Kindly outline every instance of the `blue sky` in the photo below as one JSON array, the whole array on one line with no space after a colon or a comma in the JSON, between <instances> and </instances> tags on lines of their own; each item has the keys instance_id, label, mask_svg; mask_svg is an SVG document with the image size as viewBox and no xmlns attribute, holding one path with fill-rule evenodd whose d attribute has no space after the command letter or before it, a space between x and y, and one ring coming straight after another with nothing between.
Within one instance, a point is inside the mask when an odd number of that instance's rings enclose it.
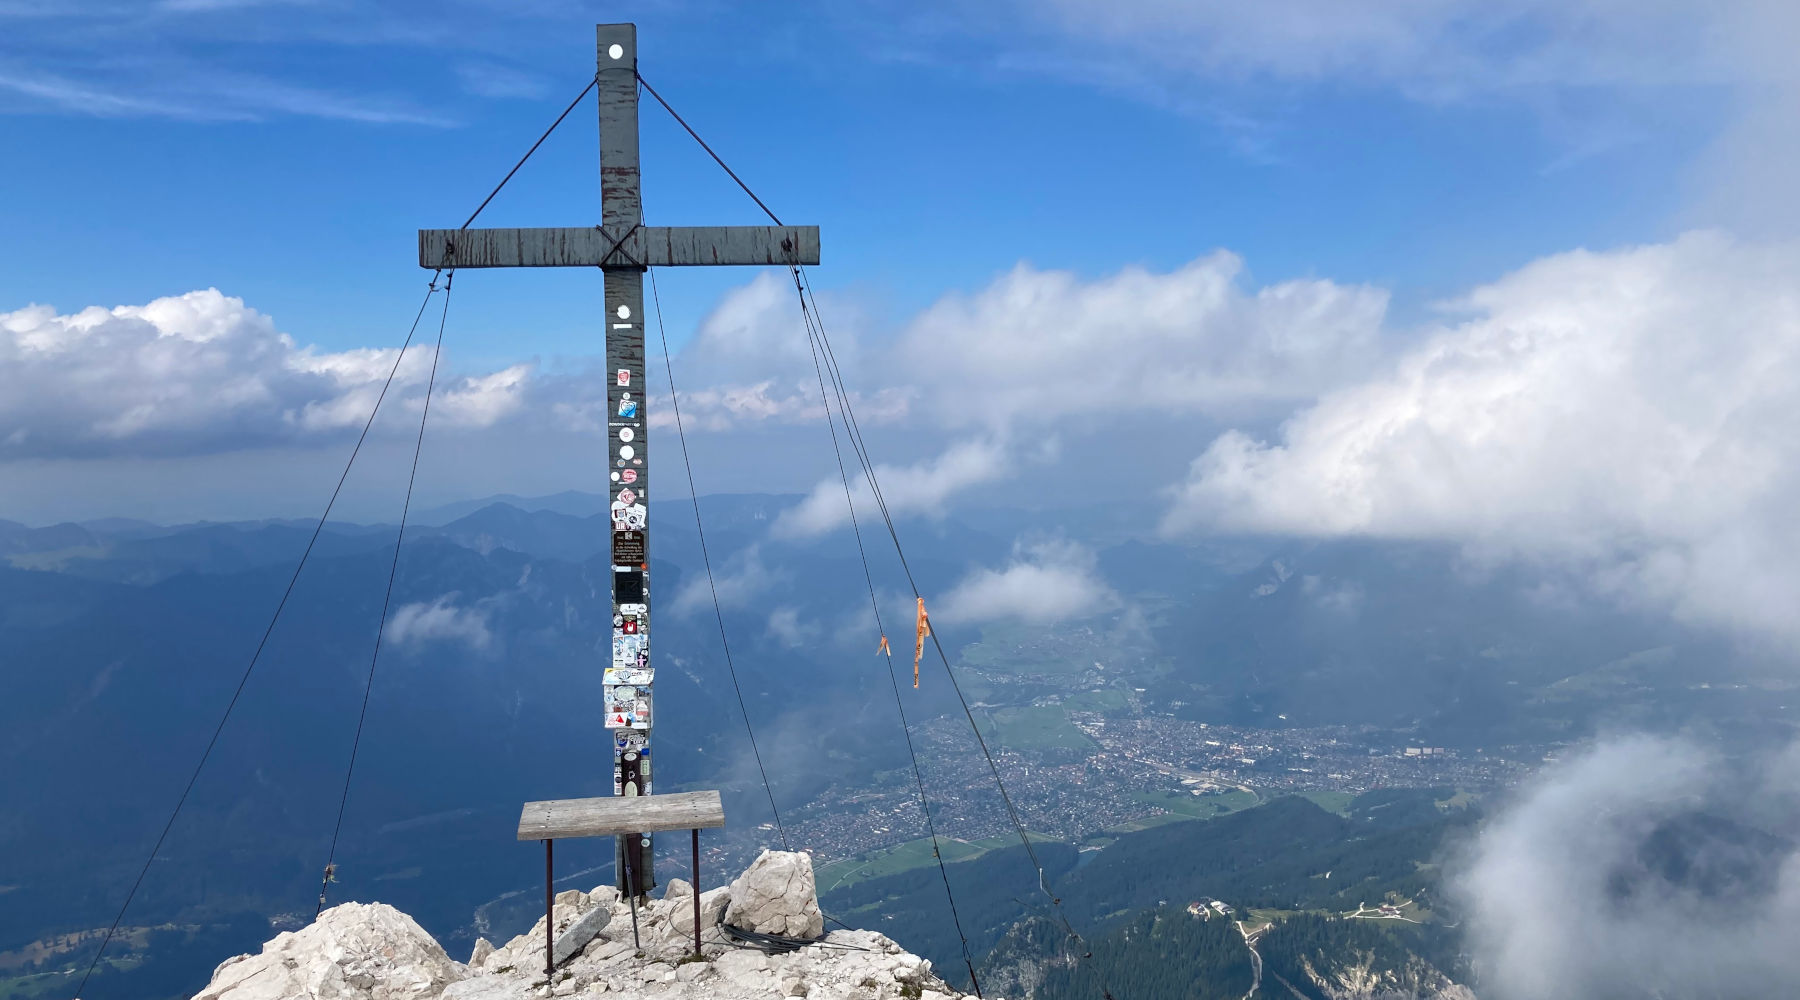
<instances>
[{"instance_id":1,"label":"blue sky","mask_svg":"<svg viewBox=\"0 0 1800 1000\"><path fill-rule=\"evenodd\" d=\"M1757 636L1794 639L1800 451L1800 243L1800 73L1791 55L1800 9L1786 0L1273 0L1258 4L1140 0L599 5L551 2L354 3L349 0L0 0L0 516L36 523L106 515L231 518L314 513L368 410L422 291L415 229L457 225L589 76L596 20L637 21L643 71L788 222L821 225L825 262L812 275L894 507L911 518L988 502L1139 516L1142 534L1184 541L1226 534L1416 538L1466 545L1474 561L1521 560L1546 568L1546 588L1575 587ZM596 274L475 272L460 278L419 481L421 505L487 494L604 488ZM659 277L701 490L809 493L770 539L843 527L805 336L779 274L689 268ZM758 211L659 110L643 109L646 213L653 225L757 223ZM573 116L482 217L487 225L591 225L598 217L592 105ZM364 519L393 518L430 358L410 353L341 510ZM1061 541L1020 537L1015 572L1076 579L1091 556ZM650 396L650 432L671 430L662 398Z\"/></svg>"},{"instance_id":2,"label":"blue sky","mask_svg":"<svg viewBox=\"0 0 1800 1000\"><path fill-rule=\"evenodd\" d=\"M1550 251L1663 239L1689 223L1694 158L1719 129L1721 96L1709 88L1573 88L1421 99L1354 72L1308 81L1266 69L1120 82L1117 68L1075 64L1051 28L1016 30L873 7L848 16L841 5L541 5L532 17L467 3L406 9L328 3L143 4L139 14L55 4L78 14L10 18L0 97L11 147L0 178L9 192L0 220L15 237L0 250L6 304L112 305L211 285L248 300L300 340L335 349L384 339L414 298L413 230L458 223L583 82L592 67L591 23L627 13L642 25L643 70L785 217L825 227L824 287L854 287L898 310L918 309L948 289L974 289L1020 260L1097 276L1132 262L1167 269L1221 246L1242 255L1258 281L1316 275L1385 285L1407 306L1452 293ZM482 275L460 305L464 350L484 358L585 353L592 275ZM572 117L485 216L487 224L586 225L597 216L592 104ZM756 222L758 212L656 108L644 108L647 208L654 222ZM668 279L678 339L740 274L683 273ZM76 96L44 97L48 79Z\"/></svg>"}]
</instances>

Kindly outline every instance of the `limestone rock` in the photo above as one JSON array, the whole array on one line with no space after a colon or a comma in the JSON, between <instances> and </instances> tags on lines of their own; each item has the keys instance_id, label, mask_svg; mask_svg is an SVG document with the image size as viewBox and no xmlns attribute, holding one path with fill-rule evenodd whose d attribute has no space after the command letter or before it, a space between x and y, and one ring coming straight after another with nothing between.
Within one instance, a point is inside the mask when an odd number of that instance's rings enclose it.
<instances>
[{"instance_id":1,"label":"limestone rock","mask_svg":"<svg viewBox=\"0 0 1800 1000\"><path fill-rule=\"evenodd\" d=\"M582 915L556 938L552 952L554 965L561 965L578 952L584 949L608 924L612 915L610 909L595 907Z\"/></svg>"},{"instance_id":2,"label":"limestone rock","mask_svg":"<svg viewBox=\"0 0 1800 1000\"><path fill-rule=\"evenodd\" d=\"M218 966L210 983L194 1000L285 1000L302 997L318 1000L427 1000L439 997L446 987L463 979L467 973L411 917L385 904L344 903L324 911L314 924L296 932L284 932L266 944L258 955L241 955Z\"/></svg>"},{"instance_id":3,"label":"limestone rock","mask_svg":"<svg viewBox=\"0 0 1800 1000\"><path fill-rule=\"evenodd\" d=\"M496 950L483 964L483 968L493 971L509 968L527 968L541 971L544 963L545 933L545 919L540 916L530 930L512 939L504 946ZM597 908L589 894L574 889L558 894L552 910L552 933L560 936Z\"/></svg>"},{"instance_id":4,"label":"limestone rock","mask_svg":"<svg viewBox=\"0 0 1800 1000\"><path fill-rule=\"evenodd\" d=\"M519 981L510 977L496 976L478 976L451 985L441 995L440 1000L518 1000L524 995L520 989Z\"/></svg>"},{"instance_id":5,"label":"limestone rock","mask_svg":"<svg viewBox=\"0 0 1800 1000\"><path fill-rule=\"evenodd\" d=\"M478 937L467 964L470 967L480 967L495 950L494 945L484 937Z\"/></svg>"},{"instance_id":6,"label":"limestone rock","mask_svg":"<svg viewBox=\"0 0 1800 1000\"><path fill-rule=\"evenodd\" d=\"M597 906L569 925L569 930L556 934L556 945L551 950L551 963L561 965L584 948L603 930L607 930L607 924L612 918L612 910L602 910Z\"/></svg>"},{"instance_id":7,"label":"limestone rock","mask_svg":"<svg viewBox=\"0 0 1800 1000\"><path fill-rule=\"evenodd\" d=\"M701 924L704 930L716 927L720 922L730 902L730 887L721 887L703 892L700 896L701 910Z\"/></svg>"},{"instance_id":8,"label":"limestone rock","mask_svg":"<svg viewBox=\"0 0 1800 1000\"><path fill-rule=\"evenodd\" d=\"M823 917L817 902L816 889L810 856L797 852L764 851L744 874L732 883L726 918L733 925L750 930L805 939L814 939L823 935Z\"/></svg>"},{"instance_id":9,"label":"limestone rock","mask_svg":"<svg viewBox=\"0 0 1800 1000\"><path fill-rule=\"evenodd\" d=\"M693 886L672 880L662 897L638 908L644 938L641 949L633 942L627 905L610 890L559 896L550 921L550 933L564 935L587 920L605 926L544 979L544 922L500 947L479 941L467 969L450 960L410 919L386 906L350 904L327 912L315 926L271 940L260 956L237 957L219 968L212 986L196 1000L543 1000L550 997L638 1000L967 1000L931 972L930 965L877 932L840 930L793 952L772 956L726 944L715 921L728 906L777 922L761 926L793 935L796 914L801 925L816 911L810 867L802 855L767 856L733 889L721 887L700 894L705 958L692 961ZM1445 995L1431 1000L1466 1000Z\"/></svg>"}]
</instances>

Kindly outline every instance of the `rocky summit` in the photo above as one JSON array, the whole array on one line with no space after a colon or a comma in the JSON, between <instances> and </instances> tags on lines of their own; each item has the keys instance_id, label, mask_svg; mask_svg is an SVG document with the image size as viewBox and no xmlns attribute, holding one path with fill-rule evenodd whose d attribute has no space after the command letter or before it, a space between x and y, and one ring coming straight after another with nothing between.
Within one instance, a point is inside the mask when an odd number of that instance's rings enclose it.
<instances>
[{"instance_id":1,"label":"rocky summit","mask_svg":"<svg viewBox=\"0 0 1800 1000\"><path fill-rule=\"evenodd\" d=\"M210 984L193 1000L500 1000L553 996L684 997L732 1000L855 998L862 1000L948 1000L964 996L933 974L929 963L879 933L847 929L824 934L810 858L800 853L766 852L730 885L699 894L703 944L699 958L693 955L694 890L685 880L670 880L661 898L638 907L636 944L630 904L611 885L556 895L550 930L557 969L545 980L545 920L500 947L479 939L467 963L456 962L412 918L384 903L347 903L325 910L310 927L276 936L258 954L233 957L217 967ZM725 927L812 941L786 954L768 954L727 934Z\"/></svg>"}]
</instances>

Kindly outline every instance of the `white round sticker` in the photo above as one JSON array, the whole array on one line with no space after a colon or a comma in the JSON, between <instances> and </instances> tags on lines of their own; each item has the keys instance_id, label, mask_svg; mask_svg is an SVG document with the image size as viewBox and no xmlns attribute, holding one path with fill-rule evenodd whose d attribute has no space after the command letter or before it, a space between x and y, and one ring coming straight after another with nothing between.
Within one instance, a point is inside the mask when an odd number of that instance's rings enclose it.
<instances>
[{"instance_id":1,"label":"white round sticker","mask_svg":"<svg viewBox=\"0 0 1800 1000\"><path fill-rule=\"evenodd\" d=\"M620 480L621 476L619 472L616 471L611 474L611 479L616 482Z\"/></svg>"},{"instance_id":2,"label":"white round sticker","mask_svg":"<svg viewBox=\"0 0 1800 1000\"><path fill-rule=\"evenodd\" d=\"M629 445L621 446L619 453L621 458L626 459L632 459L635 455L635 451L633 447Z\"/></svg>"},{"instance_id":3,"label":"white round sticker","mask_svg":"<svg viewBox=\"0 0 1800 1000\"><path fill-rule=\"evenodd\" d=\"M628 426L620 429L618 436L621 441L625 442L629 442L633 440L635 436L634 430Z\"/></svg>"}]
</instances>

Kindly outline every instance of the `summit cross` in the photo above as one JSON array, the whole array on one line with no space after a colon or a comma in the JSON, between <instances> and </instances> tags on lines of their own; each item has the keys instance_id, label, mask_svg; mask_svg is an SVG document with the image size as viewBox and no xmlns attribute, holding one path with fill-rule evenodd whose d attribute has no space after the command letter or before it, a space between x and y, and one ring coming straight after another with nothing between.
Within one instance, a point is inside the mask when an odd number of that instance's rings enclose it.
<instances>
[{"instance_id":1,"label":"summit cross","mask_svg":"<svg viewBox=\"0 0 1800 1000\"><path fill-rule=\"evenodd\" d=\"M625 23L596 26L601 198L600 225L575 228L429 229L418 231L420 267L446 270L510 267L599 267L603 273L613 577L611 655L605 676L605 727L613 732L614 795L651 795L650 735L653 718L647 508L649 477L643 293L644 272L654 266L773 265L793 266L819 263L820 240L817 226L647 227L642 225L638 127L639 86L635 24ZM648 834L624 834L617 839L618 885L628 896L642 896L655 887L653 842Z\"/></svg>"}]
</instances>

